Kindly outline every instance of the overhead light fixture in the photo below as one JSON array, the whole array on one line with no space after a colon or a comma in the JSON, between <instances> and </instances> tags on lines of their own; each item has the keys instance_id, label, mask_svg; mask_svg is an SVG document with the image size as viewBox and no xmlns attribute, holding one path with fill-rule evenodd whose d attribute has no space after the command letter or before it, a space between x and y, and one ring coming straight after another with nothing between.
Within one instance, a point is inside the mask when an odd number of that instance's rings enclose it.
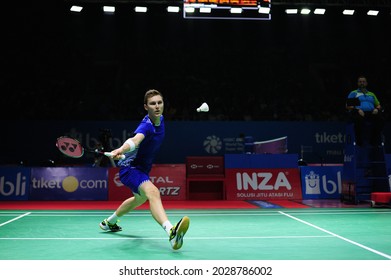
<instances>
[{"instance_id":1,"label":"overhead light fixture","mask_svg":"<svg viewBox=\"0 0 391 280\"><path fill-rule=\"evenodd\" d=\"M178 6L168 6L167 9L168 12L174 13L178 13L180 9Z\"/></svg>"},{"instance_id":2,"label":"overhead light fixture","mask_svg":"<svg viewBox=\"0 0 391 280\"><path fill-rule=\"evenodd\" d=\"M377 16L379 12L380 11L374 10L369 10L367 13L367 15L372 16Z\"/></svg>"},{"instance_id":3,"label":"overhead light fixture","mask_svg":"<svg viewBox=\"0 0 391 280\"><path fill-rule=\"evenodd\" d=\"M317 8L314 10L314 14L323 15L325 14L326 9L321 8Z\"/></svg>"},{"instance_id":4,"label":"overhead light fixture","mask_svg":"<svg viewBox=\"0 0 391 280\"><path fill-rule=\"evenodd\" d=\"M115 11L115 7L113 6L103 6L103 11L107 13L114 13Z\"/></svg>"},{"instance_id":5,"label":"overhead light fixture","mask_svg":"<svg viewBox=\"0 0 391 280\"><path fill-rule=\"evenodd\" d=\"M195 12L195 8L193 7L185 7L185 12L188 13L194 13Z\"/></svg>"},{"instance_id":6,"label":"overhead light fixture","mask_svg":"<svg viewBox=\"0 0 391 280\"><path fill-rule=\"evenodd\" d=\"M298 10L296 9L287 9L285 10L286 14L297 14L298 12Z\"/></svg>"},{"instance_id":7,"label":"overhead light fixture","mask_svg":"<svg viewBox=\"0 0 391 280\"><path fill-rule=\"evenodd\" d=\"M211 13L211 8L209 7L200 7L200 13Z\"/></svg>"},{"instance_id":8,"label":"overhead light fixture","mask_svg":"<svg viewBox=\"0 0 391 280\"><path fill-rule=\"evenodd\" d=\"M311 10L307 8L303 8L303 10L302 8L300 13L304 15L306 15L310 14Z\"/></svg>"},{"instance_id":9,"label":"overhead light fixture","mask_svg":"<svg viewBox=\"0 0 391 280\"><path fill-rule=\"evenodd\" d=\"M135 8L135 12L144 13L148 12L147 11L147 7L137 6Z\"/></svg>"},{"instance_id":10,"label":"overhead light fixture","mask_svg":"<svg viewBox=\"0 0 391 280\"><path fill-rule=\"evenodd\" d=\"M345 9L343 12L344 15L353 15L355 11L356 10L349 10Z\"/></svg>"},{"instance_id":11,"label":"overhead light fixture","mask_svg":"<svg viewBox=\"0 0 391 280\"><path fill-rule=\"evenodd\" d=\"M258 12L258 13L263 14L269 14L270 12L270 7L259 7Z\"/></svg>"},{"instance_id":12,"label":"overhead light fixture","mask_svg":"<svg viewBox=\"0 0 391 280\"><path fill-rule=\"evenodd\" d=\"M230 13L235 14L241 14L242 12L242 8L241 8L234 7L230 9Z\"/></svg>"},{"instance_id":13,"label":"overhead light fixture","mask_svg":"<svg viewBox=\"0 0 391 280\"><path fill-rule=\"evenodd\" d=\"M83 8L84 7L78 6L72 6L70 9L70 11L75 12L81 12Z\"/></svg>"}]
</instances>

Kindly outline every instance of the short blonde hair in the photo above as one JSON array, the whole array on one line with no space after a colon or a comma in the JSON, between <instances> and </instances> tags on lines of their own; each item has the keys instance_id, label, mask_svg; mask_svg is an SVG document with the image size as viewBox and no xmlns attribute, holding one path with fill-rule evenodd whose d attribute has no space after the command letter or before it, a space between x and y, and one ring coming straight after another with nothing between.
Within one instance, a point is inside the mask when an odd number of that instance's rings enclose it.
<instances>
[{"instance_id":1,"label":"short blonde hair","mask_svg":"<svg viewBox=\"0 0 391 280\"><path fill-rule=\"evenodd\" d=\"M153 89L148 90L145 94L144 99L144 104L147 104L149 98L154 97L152 96L160 95L163 99L163 97L162 93L157 90Z\"/></svg>"}]
</instances>

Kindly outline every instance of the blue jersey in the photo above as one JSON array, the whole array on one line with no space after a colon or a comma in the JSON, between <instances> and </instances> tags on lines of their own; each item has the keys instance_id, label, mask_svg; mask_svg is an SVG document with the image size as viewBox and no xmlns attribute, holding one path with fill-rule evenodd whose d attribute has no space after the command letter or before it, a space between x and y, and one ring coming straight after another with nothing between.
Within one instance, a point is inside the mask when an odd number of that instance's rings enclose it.
<instances>
[{"instance_id":1,"label":"blue jersey","mask_svg":"<svg viewBox=\"0 0 391 280\"><path fill-rule=\"evenodd\" d=\"M372 112L380 103L377 98L375 94L372 92L367 91L369 92L364 93L359 89L352 91L348 96L348 98L358 98L360 102L360 106L355 106L356 109L360 109L364 111L365 112Z\"/></svg>"},{"instance_id":2,"label":"blue jersey","mask_svg":"<svg viewBox=\"0 0 391 280\"><path fill-rule=\"evenodd\" d=\"M137 128L134 132L135 134L142 133L145 137L139 146L133 151L125 154L125 158L118 161L118 165L122 167L125 166L130 166L134 167L147 174L149 174L150 171L157 152L158 152L162 143L164 139L165 133L164 119L163 116L160 116L160 126L155 126L152 122L147 115L143 119Z\"/></svg>"}]
</instances>

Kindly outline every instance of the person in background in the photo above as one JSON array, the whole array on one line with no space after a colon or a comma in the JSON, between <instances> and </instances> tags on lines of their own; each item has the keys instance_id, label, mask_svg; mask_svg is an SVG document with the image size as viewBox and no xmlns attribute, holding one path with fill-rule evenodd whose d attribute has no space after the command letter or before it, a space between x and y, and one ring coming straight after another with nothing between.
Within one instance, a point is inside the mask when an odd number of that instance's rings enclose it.
<instances>
[{"instance_id":1,"label":"person in background","mask_svg":"<svg viewBox=\"0 0 391 280\"><path fill-rule=\"evenodd\" d=\"M354 125L354 132L357 146L362 146L366 134L369 133L369 144L373 146L379 146L382 142L382 131L384 126L384 122L382 114L382 107L375 93L368 91L367 88L368 83L366 77L360 76L357 81L358 88L349 93L347 98L346 108L351 116L351 120ZM369 132L367 129L366 123L369 123Z\"/></svg>"},{"instance_id":2,"label":"person in background","mask_svg":"<svg viewBox=\"0 0 391 280\"><path fill-rule=\"evenodd\" d=\"M171 245L174 250L180 249L183 244L183 238L189 227L190 221L188 217L184 216L178 223L173 226L167 216L161 200L159 189L151 182L149 175L155 156L159 149L164 139L165 133L165 128L163 115L164 107L163 95L155 89L151 89L146 92L144 98L144 108L148 113L142 120L134 132L134 136L128 139L117 149L111 151L111 157L117 161L120 167L119 174L120 179L123 184L131 189L133 196L125 200L110 217L103 220L99 225L102 230L115 232L123 230L117 223L119 218L146 202L148 199L151 213L156 222L161 225L168 235Z\"/></svg>"}]
</instances>

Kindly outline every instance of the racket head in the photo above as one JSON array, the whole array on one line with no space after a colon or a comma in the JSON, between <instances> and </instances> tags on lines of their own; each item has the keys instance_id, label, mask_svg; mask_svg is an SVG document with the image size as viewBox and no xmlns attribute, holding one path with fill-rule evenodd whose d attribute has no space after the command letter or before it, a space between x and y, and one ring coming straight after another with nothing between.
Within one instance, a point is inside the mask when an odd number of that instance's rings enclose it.
<instances>
[{"instance_id":1,"label":"racket head","mask_svg":"<svg viewBox=\"0 0 391 280\"><path fill-rule=\"evenodd\" d=\"M84 149L80 142L77 140L71 137L66 136L62 136L57 138L56 142L56 146L59 150L60 152L69 157L75 158L79 158L83 156L84 154Z\"/></svg>"}]
</instances>

